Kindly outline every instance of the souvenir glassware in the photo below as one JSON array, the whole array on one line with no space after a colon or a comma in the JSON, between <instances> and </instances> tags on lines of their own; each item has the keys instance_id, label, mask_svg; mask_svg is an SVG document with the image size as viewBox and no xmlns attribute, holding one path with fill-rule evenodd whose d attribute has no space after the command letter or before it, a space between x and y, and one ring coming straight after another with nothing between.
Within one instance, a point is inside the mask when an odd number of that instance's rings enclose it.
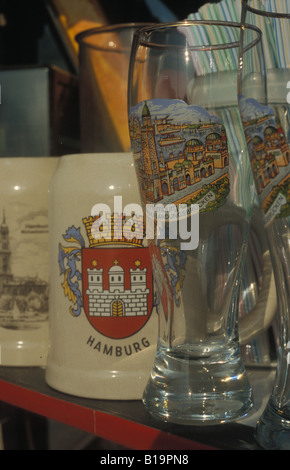
<instances>
[{"instance_id":1,"label":"souvenir glassware","mask_svg":"<svg viewBox=\"0 0 290 470\"><path fill-rule=\"evenodd\" d=\"M127 88L130 54L133 36L136 30L147 25L146 23L124 23L122 24L105 25L83 31L75 37L79 45L80 81L80 105L81 127L81 140L82 152L128 152L130 148L127 117Z\"/></svg>"},{"instance_id":2,"label":"souvenir glassware","mask_svg":"<svg viewBox=\"0 0 290 470\"><path fill-rule=\"evenodd\" d=\"M258 194L271 256L276 285L279 314L279 342L277 371L272 393L262 416L257 424L256 439L261 446L268 449L290 449L290 396L289 365L290 325L289 296L290 278L289 274L290 262L289 237L290 217L289 183L290 139L289 102L290 54L289 34L290 28L290 2L282 1L276 2L265 1L261 2L243 2L242 23L250 23L258 26L262 32L264 55L258 45L248 49L248 32L242 27L239 96L239 105L255 182Z\"/></svg>"},{"instance_id":3,"label":"souvenir glassware","mask_svg":"<svg viewBox=\"0 0 290 470\"><path fill-rule=\"evenodd\" d=\"M151 375L143 395L143 402L151 414L165 420L185 424L215 424L233 420L246 414L252 406L252 392L240 354L238 328L238 305L240 277L245 255L254 191L250 167L246 159L246 145L240 120L237 98L237 76L240 24L200 21L158 25L140 30L134 37L129 73L128 101L130 137L143 208L146 213L146 236L150 245L156 300L159 316L158 344Z\"/></svg>"}]
</instances>

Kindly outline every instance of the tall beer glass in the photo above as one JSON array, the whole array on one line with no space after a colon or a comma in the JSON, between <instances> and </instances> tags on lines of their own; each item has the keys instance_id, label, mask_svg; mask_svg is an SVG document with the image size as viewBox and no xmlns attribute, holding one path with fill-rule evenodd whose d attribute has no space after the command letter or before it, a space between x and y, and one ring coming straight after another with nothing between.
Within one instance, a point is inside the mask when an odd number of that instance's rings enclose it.
<instances>
[{"instance_id":1,"label":"tall beer glass","mask_svg":"<svg viewBox=\"0 0 290 470\"><path fill-rule=\"evenodd\" d=\"M258 423L256 437L261 446L268 449L290 449L290 380L289 376L290 352L290 246L289 242L290 226L290 193L289 189L290 177L290 97L289 93L290 81L290 1L284 0L274 1L264 0L259 2L243 2L242 15L242 24L249 23L259 26L263 33L263 56L257 47L248 48L248 32L242 28L241 45L241 62L239 92L239 105L255 181L264 221L276 284L279 315L279 340L277 373L270 399Z\"/></svg>"},{"instance_id":2,"label":"tall beer glass","mask_svg":"<svg viewBox=\"0 0 290 470\"><path fill-rule=\"evenodd\" d=\"M254 192L251 170L246 158L246 145L239 115L237 99L237 77L240 25L235 23L186 21L172 24L162 24L140 30L134 37L129 74L128 104L130 137L143 208L147 212L146 235L150 243L156 299L159 315L158 345L150 379L144 392L143 402L151 414L167 421L188 424L215 424L233 420L246 414L252 406L252 392L240 354L238 328L238 304L240 280L246 249ZM147 226L153 227L154 237L148 237Z\"/></svg>"}]
</instances>

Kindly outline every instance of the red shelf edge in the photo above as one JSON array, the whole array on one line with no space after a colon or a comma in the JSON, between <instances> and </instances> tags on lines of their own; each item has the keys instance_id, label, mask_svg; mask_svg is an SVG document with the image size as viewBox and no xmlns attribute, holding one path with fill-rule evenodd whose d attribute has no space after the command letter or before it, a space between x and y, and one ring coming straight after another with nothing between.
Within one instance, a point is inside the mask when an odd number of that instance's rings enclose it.
<instances>
[{"instance_id":1,"label":"red shelf edge","mask_svg":"<svg viewBox=\"0 0 290 470\"><path fill-rule=\"evenodd\" d=\"M49 396L36 391L30 390L0 379L0 400L9 404L66 424L132 449L139 450L215 450L213 447L202 444L138 423L131 421L127 419L85 407Z\"/></svg>"},{"instance_id":2,"label":"red shelf edge","mask_svg":"<svg viewBox=\"0 0 290 470\"><path fill-rule=\"evenodd\" d=\"M99 435L102 431L102 437L107 439L137 450L188 450L217 450L212 447L189 440L145 425L112 415L97 411L96 410L95 421L96 425L95 434Z\"/></svg>"},{"instance_id":3,"label":"red shelf edge","mask_svg":"<svg viewBox=\"0 0 290 470\"><path fill-rule=\"evenodd\" d=\"M93 410L88 409L72 403L63 401L53 397L10 383L0 379L0 400L14 406L22 408L26 410L67 424L81 429L90 433L94 433L94 421Z\"/></svg>"}]
</instances>

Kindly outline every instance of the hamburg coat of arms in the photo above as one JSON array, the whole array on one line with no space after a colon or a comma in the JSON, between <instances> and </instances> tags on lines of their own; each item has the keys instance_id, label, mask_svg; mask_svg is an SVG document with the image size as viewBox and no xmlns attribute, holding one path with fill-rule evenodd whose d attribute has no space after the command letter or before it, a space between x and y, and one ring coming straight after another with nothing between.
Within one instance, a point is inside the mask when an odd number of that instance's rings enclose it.
<instances>
[{"instance_id":1,"label":"hamburg coat of arms","mask_svg":"<svg viewBox=\"0 0 290 470\"><path fill-rule=\"evenodd\" d=\"M69 228L63 236L68 246L59 243L58 262L63 279L62 286L65 294L71 302L70 313L77 318L84 311L89 322L94 329L106 337L113 339L121 339L129 337L141 330L150 318L153 306L153 290L152 271L148 247L142 246L142 239L136 237L130 240L114 238L114 232L106 233L99 239L93 238L91 229L96 217L83 218L89 242L89 247L85 247L85 242L80 229L73 226Z\"/></svg>"}]
</instances>

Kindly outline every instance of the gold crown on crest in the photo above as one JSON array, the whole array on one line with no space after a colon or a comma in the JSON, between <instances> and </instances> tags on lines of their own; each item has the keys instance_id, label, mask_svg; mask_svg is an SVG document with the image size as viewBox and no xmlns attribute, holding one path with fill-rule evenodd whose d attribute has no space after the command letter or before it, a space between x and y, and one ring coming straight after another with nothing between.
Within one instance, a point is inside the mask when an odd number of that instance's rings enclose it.
<instances>
[{"instance_id":1,"label":"gold crown on crest","mask_svg":"<svg viewBox=\"0 0 290 470\"><path fill-rule=\"evenodd\" d=\"M126 222L126 218L122 213L122 216L118 216L107 214L103 218L102 223L98 226L97 231L93 226L94 222L96 222L101 216L91 216L82 219L83 223L84 223L89 241L90 248L94 248L106 245L119 244L142 247L143 243L143 240L145 232L144 226L143 217L134 216L134 222L131 227L131 235L130 239L125 237L123 233L124 226ZM115 237L115 233L121 233L122 237Z\"/></svg>"}]
</instances>

